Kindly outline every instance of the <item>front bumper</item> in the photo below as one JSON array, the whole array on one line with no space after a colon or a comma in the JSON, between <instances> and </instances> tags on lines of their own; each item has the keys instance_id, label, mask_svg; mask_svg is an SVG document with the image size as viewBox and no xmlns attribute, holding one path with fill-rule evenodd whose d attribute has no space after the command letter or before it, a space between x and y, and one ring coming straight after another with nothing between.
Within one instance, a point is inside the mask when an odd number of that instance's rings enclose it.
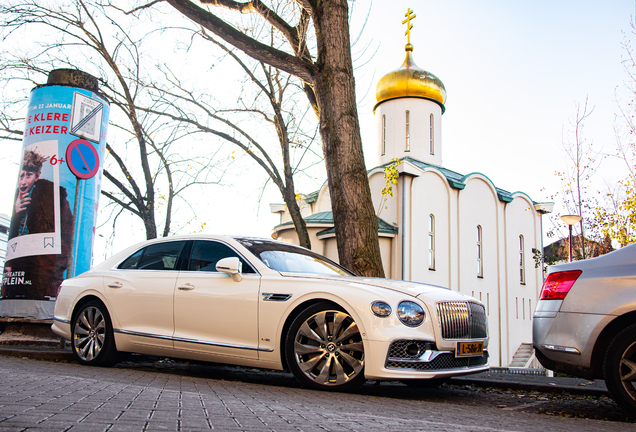
<instances>
[{"instance_id":1,"label":"front bumper","mask_svg":"<svg viewBox=\"0 0 636 432\"><path fill-rule=\"evenodd\" d=\"M54 321L51 328L54 333L62 338L67 340L71 340L71 329L70 322L66 320L56 317L54 317Z\"/></svg>"},{"instance_id":2,"label":"front bumper","mask_svg":"<svg viewBox=\"0 0 636 432\"><path fill-rule=\"evenodd\" d=\"M370 341L372 356L365 356L365 375L367 379L385 380L390 379L423 379L444 378L481 372L489 370L487 349L481 356L456 358L454 352L437 350L434 343L420 340L407 340L403 339L390 342ZM406 350L407 345L420 345L417 354L408 354Z\"/></svg>"}]
</instances>

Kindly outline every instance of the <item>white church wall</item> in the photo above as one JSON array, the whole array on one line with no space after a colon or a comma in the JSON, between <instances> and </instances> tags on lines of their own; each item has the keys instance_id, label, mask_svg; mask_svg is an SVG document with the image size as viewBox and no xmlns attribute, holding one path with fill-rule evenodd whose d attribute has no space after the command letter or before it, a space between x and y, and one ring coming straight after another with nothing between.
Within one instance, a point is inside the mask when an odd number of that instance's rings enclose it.
<instances>
[{"instance_id":1,"label":"white church wall","mask_svg":"<svg viewBox=\"0 0 636 432\"><path fill-rule=\"evenodd\" d=\"M413 180L412 207L412 233L411 242L412 254L411 258L412 280L450 287L451 242L449 205L451 190L443 175L435 171L428 171ZM434 217L433 243L434 257L433 269L429 265L429 215Z\"/></svg>"},{"instance_id":2,"label":"white church wall","mask_svg":"<svg viewBox=\"0 0 636 432\"><path fill-rule=\"evenodd\" d=\"M534 209L532 202L523 194L516 194L512 202L507 204L505 209L506 225L506 242L508 269L507 282L507 301L509 306L507 310L508 332L508 358L511 360L521 343L532 341L532 317L537 301L537 287L543 280L539 280L540 274L535 270L532 248L540 248L540 243L537 243L537 236L535 219L541 219ZM523 244L523 282L521 272L521 243ZM523 236L522 243L519 236Z\"/></svg>"},{"instance_id":3,"label":"white church wall","mask_svg":"<svg viewBox=\"0 0 636 432\"><path fill-rule=\"evenodd\" d=\"M489 349L491 365L497 366L501 365L500 352L500 322L499 318L500 308L499 290L501 281L499 272L498 215L498 199L495 191L488 179L480 175L473 175L466 182L466 186L458 195L459 230L458 234L459 254L459 291L483 302L487 311L490 337ZM478 265L478 226L481 227L481 267ZM481 277L477 272L481 268Z\"/></svg>"},{"instance_id":4,"label":"white church wall","mask_svg":"<svg viewBox=\"0 0 636 432\"><path fill-rule=\"evenodd\" d=\"M327 211L331 211L331 205L329 189L326 181L321 188L319 192L318 196L314 205L313 214Z\"/></svg>"},{"instance_id":5,"label":"white church wall","mask_svg":"<svg viewBox=\"0 0 636 432\"><path fill-rule=\"evenodd\" d=\"M380 246L383 269L387 278L391 277L391 271L393 267L393 263L394 259L393 252L395 241L395 237L386 237L380 236L379 241Z\"/></svg>"},{"instance_id":6,"label":"white church wall","mask_svg":"<svg viewBox=\"0 0 636 432\"><path fill-rule=\"evenodd\" d=\"M437 103L419 98L401 98L383 102L376 110L376 114L378 134L378 159L382 165L388 163L393 158L411 157L435 165L441 165L442 158L441 133L441 108ZM430 153L430 114L433 114L433 154ZM409 142L407 151L406 126L406 111L409 111Z\"/></svg>"},{"instance_id":7,"label":"white church wall","mask_svg":"<svg viewBox=\"0 0 636 432\"><path fill-rule=\"evenodd\" d=\"M304 198L299 200L297 200L300 209L301 215L304 219L305 218L313 214L312 209L311 203L307 203Z\"/></svg>"},{"instance_id":8,"label":"white church wall","mask_svg":"<svg viewBox=\"0 0 636 432\"><path fill-rule=\"evenodd\" d=\"M321 231L325 229L325 227L308 227L307 229L309 237L311 244L311 250L318 253L323 254L323 241L319 239L316 234ZM299 240L293 225L287 227L284 230L278 231L277 240L286 242L295 245L299 245Z\"/></svg>"},{"instance_id":9,"label":"white church wall","mask_svg":"<svg viewBox=\"0 0 636 432\"><path fill-rule=\"evenodd\" d=\"M281 213L280 225L292 221L290 213L286 207L285 210L285 211Z\"/></svg>"},{"instance_id":10,"label":"white church wall","mask_svg":"<svg viewBox=\"0 0 636 432\"><path fill-rule=\"evenodd\" d=\"M318 252L337 263L339 263L339 258L337 248L337 244L336 240L335 235L328 238L324 238L321 242L322 246L322 250Z\"/></svg>"}]
</instances>

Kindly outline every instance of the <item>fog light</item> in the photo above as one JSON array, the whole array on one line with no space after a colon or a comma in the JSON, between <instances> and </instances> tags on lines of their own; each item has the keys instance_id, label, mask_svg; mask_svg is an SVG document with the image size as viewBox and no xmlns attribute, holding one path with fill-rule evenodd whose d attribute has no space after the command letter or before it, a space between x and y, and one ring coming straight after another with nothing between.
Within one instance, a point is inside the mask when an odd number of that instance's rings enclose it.
<instances>
[{"instance_id":1,"label":"fog light","mask_svg":"<svg viewBox=\"0 0 636 432\"><path fill-rule=\"evenodd\" d=\"M406 348L406 352L409 356L414 357L419 357L420 353L420 349L418 345L414 343L410 343Z\"/></svg>"}]
</instances>

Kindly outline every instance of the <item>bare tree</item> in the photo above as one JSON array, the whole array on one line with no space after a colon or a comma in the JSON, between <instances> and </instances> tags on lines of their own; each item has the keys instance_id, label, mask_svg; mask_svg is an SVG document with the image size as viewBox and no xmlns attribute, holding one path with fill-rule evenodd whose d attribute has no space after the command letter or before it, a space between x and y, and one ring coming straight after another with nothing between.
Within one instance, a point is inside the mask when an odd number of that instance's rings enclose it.
<instances>
[{"instance_id":1,"label":"bare tree","mask_svg":"<svg viewBox=\"0 0 636 432\"><path fill-rule=\"evenodd\" d=\"M305 126L308 107L299 107L295 95L287 95L298 88L293 77L261 62L247 62L239 57L235 52L216 40L204 31L196 32L206 41L214 43L242 69L249 83L237 98L238 106L234 108L216 108L211 96L185 87L177 75L166 70L163 79L153 86L156 91L156 108L147 111L157 115L162 115L196 131L212 134L232 144L240 149L266 172L269 179L279 190L289 211L301 246L310 249L311 244L305 221L302 216L296 195L294 176L317 164L322 163L322 158L314 152L313 147L317 133L315 124ZM274 131L264 136L255 131L260 118ZM266 142L270 136L277 136L278 148L270 149ZM256 92L249 92L248 88L255 88ZM241 119L247 125L241 126Z\"/></svg>"},{"instance_id":2,"label":"bare tree","mask_svg":"<svg viewBox=\"0 0 636 432\"><path fill-rule=\"evenodd\" d=\"M319 120L336 233L340 263L362 275L384 277L378 238L378 225L373 206L364 159L357 111L349 29L349 9L347 0L296 0L287 2L287 7L279 14L260 0L245 2L229 0L203 0L209 9L202 8L189 0L164 0L179 12L203 28L255 59L302 79L305 93ZM255 14L287 41L286 47L272 47L223 20L210 10L223 8L237 14ZM315 45L315 53L310 52L308 40L311 30ZM156 1L141 7L160 3Z\"/></svg>"},{"instance_id":3,"label":"bare tree","mask_svg":"<svg viewBox=\"0 0 636 432\"><path fill-rule=\"evenodd\" d=\"M579 224L578 243L580 253L576 255L580 260L589 257L588 249L594 245L586 245L585 236L587 230L595 240L602 240L602 238L594 232L594 212L596 200L590 194L590 179L599 167L598 158L599 152L595 150L592 143L585 140L584 127L586 121L592 113L593 109L588 109L588 103L587 98L583 104L577 104L574 118L571 123L572 129L563 139L563 148L567 157L565 170L556 172L555 175L561 180L562 188L560 195L567 214L581 215L582 219ZM552 218L554 226L548 234L553 235L563 225L557 218L561 215L557 214ZM566 237L562 233L559 237Z\"/></svg>"},{"instance_id":4,"label":"bare tree","mask_svg":"<svg viewBox=\"0 0 636 432\"><path fill-rule=\"evenodd\" d=\"M115 214L127 211L142 219L147 239L158 237L159 213L163 215L160 231L163 237L173 231L172 223L175 201L191 186L219 182L214 173L213 155L191 156L181 149L174 149L176 143L187 138L187 134L172 125L167 124L156 115L140 110L139 106L152 107L152 100L148 95L144 83L149 79L145 74L146 63L141 46L145 35L133 37L135 21L111 8L79 0L74 0L63 6L37 1L20 1L0 6L3 47L1 54L0 71L6 90L8 82L20 79L25 84L24 99L28 94L25 85L33 86L45 81L49 70L61 68L81 69L99 78L101 82L100 91L118 113L111 117L111 126L123 140L107 146L108 157L103 176L110 182L101 192L116 206ZM19 113L11 112L13 105L3 104L0 116L0 131L5 139L20 139L21 131L17 125L24 120ZM22 52L19 37L26 28L33 34L38 31L47 37L39 37L34 51Z\"/></svg>"},{"instance_id":5,"label":"bare tree","mask_svg":"<svg viewBox=\"0 0 636 432\"><path fill-rule=\"evenodd\" d=\"M627 92L627 103L617 103L619 111L615 122L616 151L611 156L618 158L622 162L625 177L614 185L608 185L602 197L602 202L596 207L596 225L603 233L623 246L636 242L636 124L634 120L634 96L636 92L636 61L628 36L624 34L623 43L624 53L623 64L627 78L625 87L619 90ZM636 34L636 25L632 22L632 28L631 35ZM621 98L617 88L616 100L620 102Z\"/></svg>"}]
</instances>

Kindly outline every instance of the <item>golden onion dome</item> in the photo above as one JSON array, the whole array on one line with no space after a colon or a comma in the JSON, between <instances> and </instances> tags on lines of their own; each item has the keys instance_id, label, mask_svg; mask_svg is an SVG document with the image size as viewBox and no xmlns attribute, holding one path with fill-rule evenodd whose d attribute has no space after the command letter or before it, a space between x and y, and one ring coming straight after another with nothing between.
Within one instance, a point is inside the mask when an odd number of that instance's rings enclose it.
<instances>
[{"instance_id":1,"label":"golden onion dome","mask_svg":"<svg viewBox=\"0 0 636 432\"><path fill-rule=\"evenodd\" d=\"M374 111L383 102L397 98L410 97L422 98L434 101L440 105L443 114L445 110L446 90L441 80L433 74L418 67L414 62L412 52L414 47L409 43L405 46L406 56L404 63L400 68L387 74L379 80L376 89L376 98L377 102L374 107Z\"/></svg>"}]
</instances>

